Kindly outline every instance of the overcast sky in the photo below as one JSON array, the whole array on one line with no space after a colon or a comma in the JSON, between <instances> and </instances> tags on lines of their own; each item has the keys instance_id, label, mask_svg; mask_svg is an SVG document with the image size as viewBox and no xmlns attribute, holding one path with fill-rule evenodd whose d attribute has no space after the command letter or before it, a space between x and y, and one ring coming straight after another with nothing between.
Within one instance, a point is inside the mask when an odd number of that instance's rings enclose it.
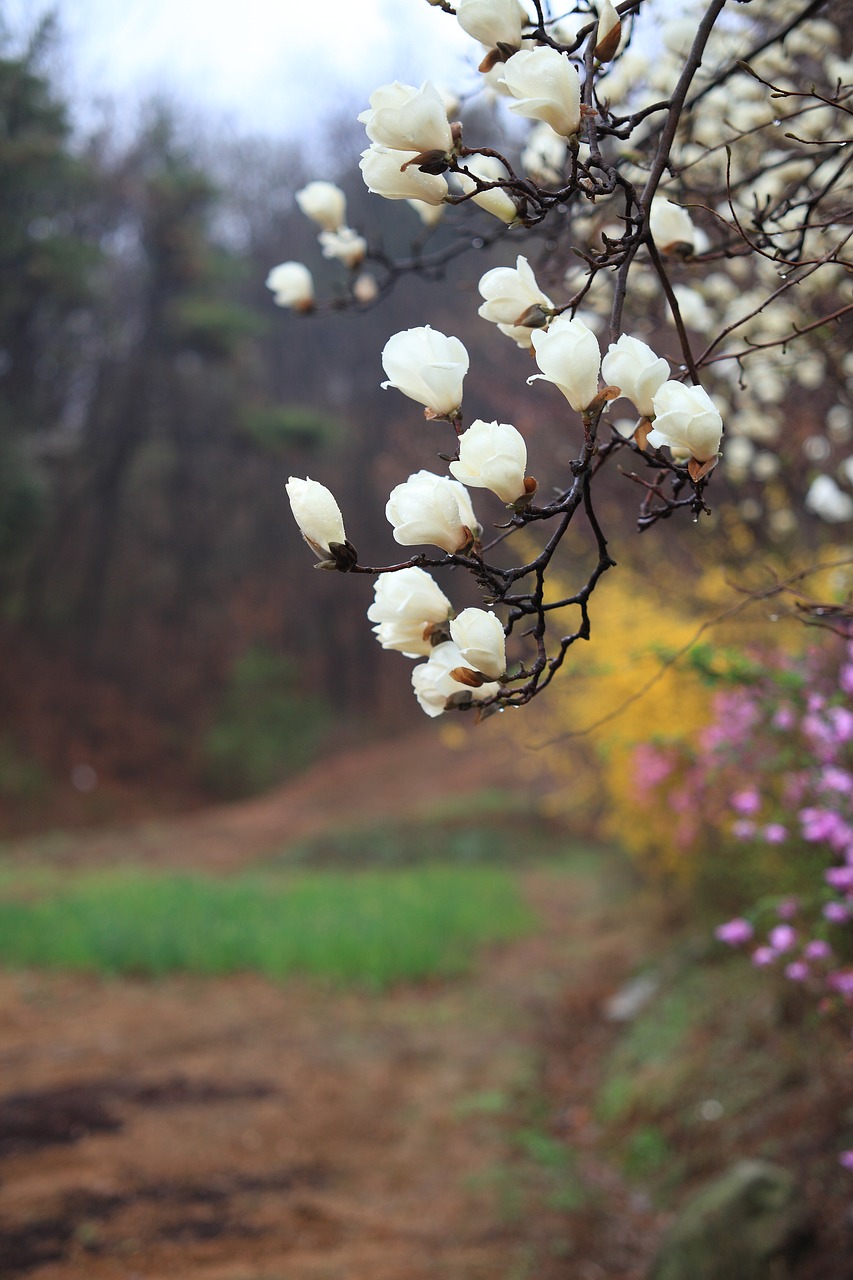
<instances>
[{"instance_id":1,"label":"overcast sky","mask_svg":"<svg viewBox=\"0 0 853 1280\"><path fill-rule=\"evenodd\" d=\"M0 0L0 11L6 14L14 30L26 29L42 12L56 10L65 36L63 61L67 84L80 102L105 97L133 104L155 92L164 92L229 121L239 130L284 135L342 101L362 108L371 89L393 78L419 83L425 78L453 82L455 69L475 47L451 17L421 0L4 0Z\"/></svg>"}]
</instances>

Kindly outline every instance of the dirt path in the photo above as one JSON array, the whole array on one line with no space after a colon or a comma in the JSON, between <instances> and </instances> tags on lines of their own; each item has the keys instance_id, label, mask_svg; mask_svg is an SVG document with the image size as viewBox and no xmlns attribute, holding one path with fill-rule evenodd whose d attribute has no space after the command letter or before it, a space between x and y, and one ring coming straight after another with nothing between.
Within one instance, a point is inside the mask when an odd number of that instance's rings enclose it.
<instances>
[{"instance_id":1,"label":"dirt path","mask_svg":"<svg viewBox=\"0 0 853 1280\"><path fill-rule=\"evenodd\" d=\"M164 821L137 822L125 827L14 838L2 850L7 857L25 859L47 853L51 861L66 864L141 863L154 866L191 866L210 871L231 871L302 838L335 826L374 824L403 815L418 816L461 796L513 790L526 795L530 785L508 746L501 722L492 720L480 726L458 724L441 733L433 724L405 737L342 752L260 798L217 806Z\"/></svg>"},{"instance_id":2,"label":"dirt path","mask_svg":"<svg viewBox=\"0 0 853 1280\"><path fill-rule=\"evenodd\" d=\"M602 916L602 877L528 872L524 884L543 921L539 934L485 956L469 979L371 997L322 991L294 982L280 988L250 976L221 981L174 979L157 983L27 975L0 978L0 1276L48 1280L555 1280L570 1273L579 1280L636 1280L657 1234L655 1221L596 1160L589 1108L604 1028L599 1004L636 962L643 936L618 909ZM547 1096L546 1083L554 1055L573 1086L558 1099Z\"/></svg>"}]
</instances>

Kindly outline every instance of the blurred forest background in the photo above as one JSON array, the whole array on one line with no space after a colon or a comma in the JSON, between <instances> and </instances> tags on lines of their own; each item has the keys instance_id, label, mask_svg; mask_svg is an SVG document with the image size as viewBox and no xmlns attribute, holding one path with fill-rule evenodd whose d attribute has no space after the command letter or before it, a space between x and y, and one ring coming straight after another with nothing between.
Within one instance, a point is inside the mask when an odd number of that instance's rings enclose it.
<instances>
[{"instance_id":1,"label":"blurred forest background","mask_svg":"<svg viewBox=\"0 0 853 1280\"><path fill-rule=\"evenodd\" d=\"M116 108L85 134L73 129L57 70L62 28L50 18L24 38L4 35L0 60L0 251L4 262L0 306L0 620L4 658L0 671L0 808L5 829L114 819L153 801L163 809L255 793L315 758L328 745L379 737L417 722L406 663L393 663L377 646L365 618L372 583L313 573L282 491L289 474L317 477L338 495L352 540L376 564L395 558L383 503L407 464L423 465L408 407L381 389L380 349L391 333L421 322L461 337L472 355L467 396L483 419L511 420L558 463L570 456L561 423L525 398L528 356L515 348L495 350L492 333L477 319L477 281L489 266L514 260L513 240L491 250L495 220L467 208L429 232L428 252L463 243L474 248L441 270L406 278L377 306L301 317L275 308L263 281L272 266L286 258L310 260L321 296L343 295L339 265L318 259L314 228L295 206L294 192L317 176L335 181L347 193L351 225L370 228L371 244L393 257L427 236L411 209L368 194L356 166L363 135L352 111L327 122L321 172L296 141L225 138L171 104L153 101L132 125ZM683 585L670 607L690 621L704 560L740 568L756 551L807 564L827 528L808 515L766 540L743 476L734 466L713 485L714 518L671 539L666 525L636 539L636 487L611 476L603 510L622 567L641 552L648 566L663 554ZM829 385L800 405L784 445L793 465L772 482L786 510L802 479L801 453L836 393ZM610 627L621 628L636 599L635 582L608 586ZM648 609L650 642L673 633L673 618ZM493 116L487 133L512 154L516 144ZM492 109L476 102L465 119Z\"/></svg>"}]
</instances>

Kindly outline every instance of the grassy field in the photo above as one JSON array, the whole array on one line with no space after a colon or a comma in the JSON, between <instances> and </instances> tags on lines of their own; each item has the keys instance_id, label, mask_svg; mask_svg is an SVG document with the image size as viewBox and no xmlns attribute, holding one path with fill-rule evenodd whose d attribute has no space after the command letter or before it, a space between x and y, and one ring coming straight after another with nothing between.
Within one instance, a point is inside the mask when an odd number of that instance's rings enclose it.
<instances>
[{"instance_id":1,"label":"grassy field","mask_svg":"<svg viewBox=\"0 0 853 1280\"><path fill-rule=\"evenodd\" d=\"M533 923L513 876L499 868L426 865L407 869L254 874L218 879L202 875L101 872L74 876L65 887L22 891L26 881L7 880L5 901L0 901L0 963L13 967L49 967L117 974L160 975L176 972L218 975L251 970L280 980L296 974L381 988L400 981L461 974L479 946L515 938Z\"/></svg>"}]
</instances>

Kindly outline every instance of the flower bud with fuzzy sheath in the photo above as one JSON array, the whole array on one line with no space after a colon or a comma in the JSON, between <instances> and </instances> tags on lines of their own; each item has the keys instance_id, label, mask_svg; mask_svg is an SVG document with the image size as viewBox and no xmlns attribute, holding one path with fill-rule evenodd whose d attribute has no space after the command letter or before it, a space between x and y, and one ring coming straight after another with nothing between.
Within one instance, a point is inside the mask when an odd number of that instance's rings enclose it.
<instances>
[{"instance_id":1,"label":"flower bud with fuzzy sheath","mask_svg":"<svg viewBox=\"0 0 853 1280\"><path fill-rule=\"evenodd\" d=\"M688 255L693 252L696 232L688 211L680 206L670 203L664 196L657 196L652 203L649 220L649 228L656 244L662 253Z\"/></svg>"},{"instance_id":2,"label":"flower bud with fuzzy sheath","mask_svg":"<svg viewBox=\"0 0 853 1280\"><path fill-rule=\"evenodd\" d=\"M479 292L485 300L478 310L478 315L500 327L501 331L514 339L518 346L530 349L533 330L546 323L548 312L553 310L553 304L539 287L533 271L525 257L518 256L515 268L497 267L486 272L479 281Z\"/></svg>"},{"instance_id":3,"label":"flower bud with fuzzy sheath","mask_svg":"<svg viewBox=\"0 0 853 1280\"><path fill-rule=\"evenodd\" d=\"M421 153L433 151L448 153L453 150L453 139L444 103L438 90L427 80L420 88L396 82L382 86L369 97L370 107L357 117L364 124L371 143L398 151Z\"/></svg>"},{"instance_id":4,"label":"flower bud with fuzzy sheath","mask_svg":"<svg viewBox=\"0 0 853 1280\"><path fill-rule=\"evenodd\" d=\"M670 369L666 360L658 357L648 345L633 337L623 334L616 343L610 345L602 361L602 375L606 383L619 388L622 395L632 401L640 415L648 417L653 414L653 397L669 376Z\"/></svg>"},{"instance_id":5,"label":"flower bud with fuzzy sheath","mask_svg":"<svg viewBox=\"0 0 853 1280\"><path fill-rule=\"evenodd\" d=\"M323 561L337 560L335 548L344 548L348 546L341 511L331 491L323 485L308 478L304 479L291 476L285 486L293 515L305 540Z\"/></svg>"},{"instance_id":6,"label":"flower bud with fuzzy sheath","mask_svg":"<svg viewBox=\"0 0 853 1280\"><path fill-rule=\"evenodd\" d=\"M546 45L530 50L522 50L515 54L505 63L502 81L515 101L509 104L509 111L522 117L546 121L558 135L569 138L577 133L581 123L580 80L577 72L566 56Z\"/></svg>"},{"instance_id":7,"label":"flower bud with fuzzy sheath","mask_svg":"<svg viewBox=\"0 0 853 1280\"><path fill-rule=\"evenodd\" d=\"M458 646L463 658L478 672L492 680L498 680L506 673L506 652L504 628L498 617L489 611L473 607L463 610L450 621L450 637Z\"/></svg>"},{"instance_id":8,"label":"flower bud with fuzzy sheath","mask_svg":"<svg viewBox=\"0 0 853 1280\"><path fill-rule=\"evenodd\" d=\"M599 6L599 18L596 37L595 57L602 62L609 62L617 52L621 36L621 21L618 13L610 0L603 0Z\"/></svg>"},{"instance_id":9,"label":"flower bud with fuzzy sheath","mask_svg":"<svg viewBox=\"0 0 853 1280\"><path fill-rule=\"evenodd\" d=\"M456 480L469 487L488 489L509 505L523 498L528 490L525 481L527 458L526 444L520 432L510 424L476 420L458 437L459 459L449 462L449 470Z\"/></svg>"},{"instance_id":10,"label":"flower bud with fuzzy sheath","mask_svg":"<svg viewBox=\"0 0 853 1280\"><path fill-rule=\"evenodd\" d=\"M461 405L464 379L469 363L468 351L458 338L445 335L427 325L400 332L389 338L382 352L382 364L388 380L380 385L384 388L392 386L422 405L433 415L441 417L454 415Z\"/></svg>"},{"instance_id":11,"label":"flower bud with fuzzy sheath","mask_svg":"<svg viewBox=\"0 0 853 1280\"><path fill-rule=\"evenodd\" d=\"M274 293L274 301L276 305L302 311L307 311L313 308L315 295L312 274L302 262L288 261L271 269L264 284Z\"/></svg>"},{"instance_id":12,"label":"flower bud with fuzzy sheath","mask_svg":"<svg viewBox=\"0 0 853 1280\"><path fill-rule=\"evenodd\" d=\"M346 196L334 183L318 180L309 183L295 194L295 199L302 213L327 231L335 231L344 225L346 217Z\"/></svg>"},{"instance_id":13,"label":"flower bud with fuzzy sheath","mask_svg":"<svg viewBox=\"0 0 853 1280\"><path fill-rule=\"evenodd\" d=\"M452 611L451 604L430 575L418 567L411 567L396 572L382 574L376 579L374 603L367 610L368 619L376 625L372 629L383 648L397 650L409 657L428 656L433 648L432 637L447 621Z\"/></svg>"},{"instance_id":14,"label":"flower bud with fuzzy sheath","mask_svg":"<svg viewBox=\"0 0 853 1280\"><path fill-rule=\"evenodd\" d=\"M420 153L412 151L406 152L373 145L362 153L359 167L368 190L387 199L414 200L430 206L440 206L448 194L447 182L443 176L423 172L412 163Z\"/></svg>"},{"instance_id":15,"label":"flower bud with fuzzy sheath","mask_svg":"<svg viewBox=\"0 0 853 1280\"><path fill-rule=\"evenodd\" d=\"M708 394L701 386L686 386L675 381L666 381L653 396L654 425L647 438L648 444L655 448L667 446L674 451L680 450L700 462L706 462L716 458L719 452L723 428L721 415Z\"/></svg>"},{"instance_id":16,"label":"flower bud with fuzzy sheath","mask_svg":"<svg viewBox=\"0 0 853 1280\"><path fill-rule=\"evenodd\" d=\"M398 543L406 546L426 544L436 545L449 553L461 551L479 537L481 530L473 511L467 490L459 482L422 470L413 474L403 483L395 487L386 506L386 516L393 527L393 536Z\"/></svg>"},{"instance_id":17,"label":"flower bud with fuzzy sheath","mask_svg":"<svg viewBox=\"0 0 853 1280\"><path fill-rule=\"evenodd\" d=\"M480 701L499 692L501 685L490 681L474 687L453 678L452 672L467 669L474 671L465 660L458 646L451 640L438 645L433 649L427 662L416 665L412 673L412 684L420 706L428 716L435 718L447 711L449 699L451 707L456 703Z\"/></svg>"},{"instance_id":18,"label":"flower bud with fuzzy sheath","mask_svg":"<svg viewBox=\"0 0 853 1280\"><path fill-rule=\"evenodd\" d=\"M554 383L564 395L573 409L580 411L588 409L598 393L598 386L601 357L598 341L595 335L582 320L562 315L552 322L547 331L537 330L532 334L532 344L541 373L527 378L528 384L540 378Z\"/></svg>"}]
</instances>

